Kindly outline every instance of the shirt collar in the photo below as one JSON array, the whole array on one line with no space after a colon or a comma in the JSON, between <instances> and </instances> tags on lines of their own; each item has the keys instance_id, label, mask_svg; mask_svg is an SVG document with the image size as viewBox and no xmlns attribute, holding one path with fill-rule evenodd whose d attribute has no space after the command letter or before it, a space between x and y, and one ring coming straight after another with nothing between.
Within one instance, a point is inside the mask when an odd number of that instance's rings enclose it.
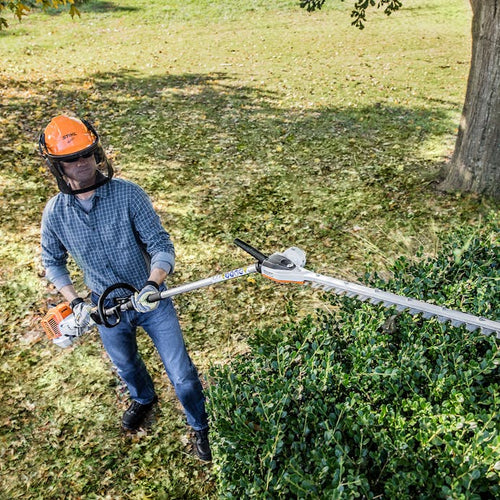
<instances>
[{"instance_id":1,"label":"shirt collar","mask_svg":"<svg viewBox=\"0 0 500 500\"><path fill-rule=\"evenodd\" d=\"M111 179L110 181L103 185L97 188L94 197L105 198L109 196L110 190L110 184L113 180ZM64 198L67 206L74 206L77 200L75 195L60 193Z\"/></svg>"},{"instance_id":2,"label":"shirt collar","mask_svg":"<svg viewBox=\"0 0 500 500\"><path fill-rule=\"evenodd\" d=\"M111 186L110 188L110 186L113 181L113 179L111 179L103 185L97 188L95 192L95 197L106 198L110 193Z\"/></svg>"}]
</instances>

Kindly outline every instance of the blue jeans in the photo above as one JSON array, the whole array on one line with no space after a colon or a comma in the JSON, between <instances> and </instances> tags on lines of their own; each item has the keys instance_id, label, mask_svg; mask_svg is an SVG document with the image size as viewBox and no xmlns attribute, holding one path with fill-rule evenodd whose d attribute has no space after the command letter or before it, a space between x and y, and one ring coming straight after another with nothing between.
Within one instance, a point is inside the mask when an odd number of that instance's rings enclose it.
<instances>
[{"instance_id":1,"label":"blue jeans","mask_svg":"<svg viewBox=\"0 0 500 500\"><path fill-rule=\"evenodd\" d=\"M102 325L97 326L105 348L120 376L126 383L132 399L142 404L150 403L156 395L153 382L138 351L136 339L136 329L139 325L144 329L153 341L165 367L167 374L184 409L188 424L195 430L200 430L208 427L208 421L205 409L205 400L197 371L187 352L177 316L171 299L161 300L156 310L146 313L139 313L134 310L122 312L121 322L113 328L108 328Z\"/></svg>"}]
</instances>

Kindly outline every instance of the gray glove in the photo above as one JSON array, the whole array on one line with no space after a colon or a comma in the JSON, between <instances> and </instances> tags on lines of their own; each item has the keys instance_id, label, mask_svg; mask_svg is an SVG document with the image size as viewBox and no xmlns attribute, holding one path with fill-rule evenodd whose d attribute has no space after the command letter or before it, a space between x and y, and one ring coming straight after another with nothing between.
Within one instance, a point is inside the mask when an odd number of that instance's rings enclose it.
<instances>
[{"instance_id":1,"label":"gray glove","mask_svg":"<svg viewBox=\"0 0 500 500\"><path fill-rule=\"evenodd\" d=\"M96 324L92 318L91 315L95 308L91 303L85 301L81 298L77 298L72 301L70 305L73 312L74 316L75 325L83 332L87 331L91 327Z\"/></svg>"},{"instance_id":2,"label":"gray glove","mask_svg":"<svg viewBox=\"0 0 500 500\"><path fill-rule=\"evenodd\" d=\"M145 313L153 310L158 307L158 301L154 302L148 302L147 298L153 294L158 293L159 289L158 285L154 282L148 280L145 285L141 291L137 292L131 297L131 301L134 308L137 312Z\"/></svg>"}]
</instances>

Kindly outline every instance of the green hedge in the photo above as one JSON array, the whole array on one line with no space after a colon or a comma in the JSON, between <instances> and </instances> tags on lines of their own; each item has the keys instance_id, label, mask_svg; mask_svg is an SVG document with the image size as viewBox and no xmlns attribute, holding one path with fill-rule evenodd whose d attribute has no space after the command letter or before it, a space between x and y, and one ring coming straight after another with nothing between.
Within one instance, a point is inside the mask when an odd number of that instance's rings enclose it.
<instances>
[{"instance_id":1,"label":"green hedge","mask_svg":"<svg viewBox=\"0 0 500 500\"><path fill-rule=\"evenodd\" d=\"M216 471L220 496L228 498L500 498L500 408L498 338L446 325L349 299L325 294L326 311L301 321L292 321L276 329L256 332L250 341L251 352L234 360L230 365L212 368L209 397ZM481 229L460 231L442 243L442 252L435 258L412 261L402 258L394 264L391 281L385 282L376 275L365 276L365 282L379 287L495 319L499 317L499 258L498 225L491 219Z\"/></svg>"}]
</instances>

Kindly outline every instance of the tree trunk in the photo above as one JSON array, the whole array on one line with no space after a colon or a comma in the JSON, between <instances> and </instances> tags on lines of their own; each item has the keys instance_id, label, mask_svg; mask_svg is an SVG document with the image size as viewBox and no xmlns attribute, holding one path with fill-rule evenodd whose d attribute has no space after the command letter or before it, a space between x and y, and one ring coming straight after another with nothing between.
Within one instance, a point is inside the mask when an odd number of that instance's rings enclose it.
<instances>
[{"instance_id":1,"label":"tree trunk","mask_svg":"<svg viewBox=\"0 0 500 500\"><path fill-rule=\"evenodd\" d=\"M464 105L453 156L446 169L445 178L440 187L447 191L465 191L479 193L500 200L500 0L470 0L473 15L472 24L472 58Z\"/></svg>"}]
</instances>

